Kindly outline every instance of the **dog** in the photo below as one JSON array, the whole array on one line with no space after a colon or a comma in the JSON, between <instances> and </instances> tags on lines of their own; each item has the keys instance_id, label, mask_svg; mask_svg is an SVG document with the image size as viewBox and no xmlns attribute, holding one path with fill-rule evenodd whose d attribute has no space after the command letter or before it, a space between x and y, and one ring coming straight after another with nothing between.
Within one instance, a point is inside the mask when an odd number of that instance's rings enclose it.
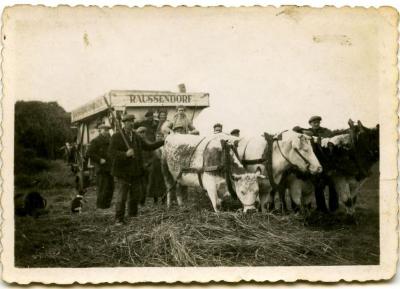
<instances>
[{"instance_id":1,"label":"dog","mask_svg":"<svg viewBox=\"0 0 400 289\"><path fill-rule=\"evenodd\" d=\"M72 201L71 204L71 212L74 213L81 213L83 208L83 202L84 204L83 196L78 194Z\"/></svg>"}]
</instances>

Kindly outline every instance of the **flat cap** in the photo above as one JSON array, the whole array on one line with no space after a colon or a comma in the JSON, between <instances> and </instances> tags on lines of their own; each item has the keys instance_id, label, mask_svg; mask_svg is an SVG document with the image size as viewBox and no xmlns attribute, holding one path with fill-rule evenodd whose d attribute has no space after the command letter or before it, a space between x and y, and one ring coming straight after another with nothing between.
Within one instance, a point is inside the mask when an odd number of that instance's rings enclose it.
<instances>
[{"instance_id":1,"label":"flat cap","mask_svg":"<svg viewBox=\"0 0 400 289\"><path fill-rule=\"evenodd\" d=\"M135 120L135 115L131 114L126 114L122 116L122 120L123 122L131 120Z\"/></svg>"},{"instance_id":2,"label":"flat cap","mask_svg":"<svg viewBox=\"0 0 400 289\"><path fill-rule=\"evenodd\" d=\"M314 121L320 121L323 119L319 116L312 116L309 120L308 122L310 123Z\"/></svg>"},{"instance_id":3,"label":"flat cap","mask_svg":"<svg viewBox=\"0 0 400 289\"><path fill-rule=\"evenodd\" d=\"M153 116L153 111L148 111L145 113L145 117L148 117Z\"/></svg>"},{"instance_id":4,"label":"flat cap","mask_svg":"<svg viewBox=\"0 0 400 289\"><path fill-rule=\"evenodd\" d=\"M232 135L241 133L240 132L240 130L238 129L234 129L229 133Z\"/></svg>"},{"instance_id":5,"label":"flat cap","mask_svg":"<svg viewBox=\"0 0 400 289\"><path fill-rule=\"evenodd\" d=\"M111 126L110 126L106 124L100 124L98 127L98 129L111 129Z\"/></svg>"},{"instance_id":6,"label":"flat cap","mask_svg":"<svg viewBox=\"0 0 400 289\"><path fill-rule=\"evenodd\" d=\"M213 128L220 127L222 128L222 124L221 123L217 123L215 124L214 124Z\"/></svg>"}]
</instances>

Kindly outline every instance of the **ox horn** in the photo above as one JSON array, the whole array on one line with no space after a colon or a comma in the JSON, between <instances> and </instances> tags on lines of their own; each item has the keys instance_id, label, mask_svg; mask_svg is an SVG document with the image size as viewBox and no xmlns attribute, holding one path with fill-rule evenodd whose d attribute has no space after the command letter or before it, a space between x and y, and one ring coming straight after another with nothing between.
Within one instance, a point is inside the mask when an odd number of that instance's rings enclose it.
<instances>
[{"instance_id":1,"label":"ox horn","mask_svg":"<svg viewBox=\"0 0 400 289\"><path fill-rule=\"evenodd\" d=\"M349 124L350 128L353 128L354 127L354 123L352 119L349 119L348 122L348 126Z\"/></svg>"},{"instance_id":2,"label":"ox horn","mask_svg":"<svg viewBox=\"0 0 400 289\"><path fill-rule=\"evenodd\" d=\"M361 132L364 132L365 130L365 128L359 119L357 122L357 124Z\"/></svg>"}]
</instances>

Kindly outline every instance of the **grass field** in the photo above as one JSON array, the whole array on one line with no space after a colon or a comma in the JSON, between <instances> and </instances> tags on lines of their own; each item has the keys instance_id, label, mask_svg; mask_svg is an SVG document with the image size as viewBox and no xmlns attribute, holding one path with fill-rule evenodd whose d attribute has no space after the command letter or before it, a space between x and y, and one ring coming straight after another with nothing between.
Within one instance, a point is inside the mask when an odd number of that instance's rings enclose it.
<instances>
[{"instance_id":1,"label":"grass field","mask_svg":"<svg viewBox=\"0 0 400 289\"><path fill-rule=\"evenodd\" d=\"M48 201L49 214L36 219L29 217L15 217L15 266L20 267L95 267L132 266L251 266L332 265L366 265L379 264L379 182L376 164L373 175L364 185L359 196L355 222L348 222L345 216L339 213L332 215L324 215L314 214L307 218L297 214L282 215L257 213L245 215L236 211L237 203L232 202L230 206L231 210L219 214L215 214L207 197L201 194L191 194L188 202L183 209L175 207L168 211L162 204L154 205L150 198L140 210L140 217L129 220L126 226L118 227L114 226L114 208L99 211L95 209L95 189L90 189L86 196L87 201L82 214L72 216L69 212L70 201L75 194L72 186L73 180L66 167L57 162L46 178L55 182L54 186L44 186L41 191Z\"/></svg>"}]
</instances>

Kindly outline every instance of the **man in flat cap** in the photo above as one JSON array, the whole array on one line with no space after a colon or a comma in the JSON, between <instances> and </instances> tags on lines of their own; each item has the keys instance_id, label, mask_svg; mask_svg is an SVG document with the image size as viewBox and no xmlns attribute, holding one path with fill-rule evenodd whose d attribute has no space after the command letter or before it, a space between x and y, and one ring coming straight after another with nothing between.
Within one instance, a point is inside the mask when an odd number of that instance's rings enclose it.
<instances>
[{"instance_id":1,"label":"man in flat cap","mask_svg":"<svg viewBox=\"0 0 400 289\"><path fill-rule=\"evenodd\" d=\"M317 209L323 212L329 211L326 205L324 191L326 186L330 187L329 188L329 207L331 211L337 210L338 204L338 197L337 192L332 180L324 171L314 181ZM303 133L312 136L320 138L327 138L332 136L332 131L326 128L320 126L322 118L319 116L312 116L309 120L310 128L306 129L296 126L293 130L299 133Z\"/></svg>"},{"instance_id":2,"label":"man in flat cap","mask_svg":"<svg viewBox=\"0 0 400 289\"><path fill-rule=\"evenodd\" d=\"M214 133L215 134L222 133L223 126L221 125L223 124L217 123L216 124L215 123L213 127Z\"/></svg>"},{"instance_id":3,"label":"man in flat cap","mask_svg":"<svg viewBox=\"0 0 400 289\"><path fill-rule=\"evenodd\" d=\"M326 138L324 137L329 137L333 134L332 133L329 129L322 127L320 125L322 118L319 116L312 116L309 120L308 122L310 126L311 127L306 129L298 126L294 127L293 130L299 133L303 133L312 136Z\"/></svg>"},{"instance_id":4,"label":"man in flat cap","mask_svg":"<svg viewBox=\"0 0 400 289\"><path fill-rule=\"evenodd\" d=\"M111 163L107 153L110 142L110 138L109 130L111 127L105 124L98 125L99 135L90 142L89 148L87 153L91 160L94 164L96 173L97 195L97 199L96 204L97 208L102 209L106 209L111 206L111 202L113 195L114 185L114 181L112 176L110 172L111 168Z\"/></svg>"},{"instance_id":5,"label":"man in flat cap","mask_svg":"<svg viewBox=\"0 0 400 289\"><path fill-rule=\"evenodd\" d=\"M164 144L163 140L152 143L147 141L134 131L135 116L131 114L123 115L122 121L124 126L121 132L117 132L112 136L109 148L108 153L113 162L111 169L111 174L115 177L117 198L116 209L116 224L120 225L125 223L125 210L126 202L128 205L128 217L136 217L138 213L138 204L143 194L144 189L143 178L145 172L143 160L143 150L148 151L154 150L160 147ZM125 143L123 135L127 143Z\"/></svg>"}]
</instances>

